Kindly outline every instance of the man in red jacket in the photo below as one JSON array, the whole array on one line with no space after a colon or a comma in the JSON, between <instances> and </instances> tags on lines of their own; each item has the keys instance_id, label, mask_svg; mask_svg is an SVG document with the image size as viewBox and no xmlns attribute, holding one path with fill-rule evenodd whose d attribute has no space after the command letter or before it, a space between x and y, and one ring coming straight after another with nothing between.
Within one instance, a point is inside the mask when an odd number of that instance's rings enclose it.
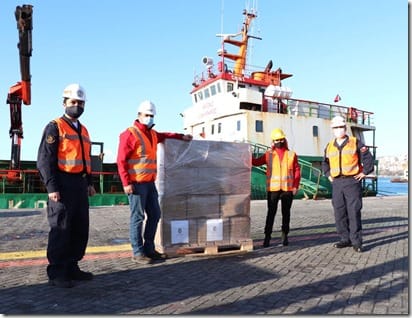
<instances>
[{"instance_id":1,"label":"man in red jacket","mask_svg":"<svg viewBox=\"0 0 412 318\"><path fill-rule=\"evenodd\" d=\"M161 212L158 200L158 194L155 184L157 172L157 143L161 143L167 138L179 139L188 141L192 140L192 136L175 133L159 133L153 129L154 124L153 120L156 113L155 105L150 101L146 100L141 103L138 108L138 116L133 125L120 134L120 138L118 150L117 161L118 170L125 194L127 194L131 213L130 222L130 239L133 251L133 255L132 260L139 264L148 264L155 260L165 259L166 255L160 253L155 250L154 240ZM142 236L144 213L146 213L147 219L145 224L144 235Z\"/></svg>"},{"instance_id":2,"label":"man in red jacket","mask_svg":"<svg viewBox=\"0 0 412 318\"><path fill-rule=\"evenodd\" d=\"M296 153L290 150L284 133L281 129L277 128L271 132L272 145L271 149L261 156L257 158L252 158L252 165L257 166L267 164L266 176L267 194L267 202L268 208L264 232L265 236L263 247L269 246L278 204L281 199L282 211L282 224L281 231L282 245L288 246L288 235L290 227L290 211L293 199L298 190L301 176Z\"/></svg>"}]
</instances>

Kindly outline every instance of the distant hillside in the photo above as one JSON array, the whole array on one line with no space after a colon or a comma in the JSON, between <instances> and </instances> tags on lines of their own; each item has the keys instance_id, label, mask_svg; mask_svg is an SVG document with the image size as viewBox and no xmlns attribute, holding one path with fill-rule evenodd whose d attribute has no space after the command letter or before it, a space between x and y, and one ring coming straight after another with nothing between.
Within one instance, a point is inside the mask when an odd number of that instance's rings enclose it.
<instances>
[{"instance_id":1,"label":"distant hillside","mask_svg":"<svg viewBox=\"0 0 412 318\"><path fill-rule=\"evenodd\" d=\"M379 175L396 176L403 176L405 170L408 170L408 154L400 156L386 156L378 157L379 163Z\"/></svg>"}]
</instances>

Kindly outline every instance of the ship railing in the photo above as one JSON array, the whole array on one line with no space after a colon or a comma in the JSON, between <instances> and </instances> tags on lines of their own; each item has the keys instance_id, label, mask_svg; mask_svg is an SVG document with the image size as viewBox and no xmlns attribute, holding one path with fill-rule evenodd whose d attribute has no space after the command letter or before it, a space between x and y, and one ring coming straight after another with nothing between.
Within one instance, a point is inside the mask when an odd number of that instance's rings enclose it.
<instances>
[{"instance_id":1,"label":"ship railing","mask_svg":"<svg viewBox=\"0 0 412 318\"><path fill-rule=\"evenodd\" d=\"M47 192L41 181L39 175L38 170L34 169L15 170L9 169L0 169L0 175L1 179L0 186L0 193L4 194L7 193L40 193Z\"/></svg>"},{"instance_id":2,"label":"ship railing","mask_svg":"<svg viewBox=\"0 0 412 318\"><path fill-rule=\"evenodd\" d=\"M378 192L378 185L379 165L379 160L375 159L374 162L374 172L370 174L365 176L365 177L362 181L363 196L375 196Z\"/></svg>"},{"instance_id":3,"label":"ship railing","mask_svg":"<svg viewBox=\"0 0 412 318\"><path fill-rule=\"evenodd\" d=\"M246 141L251 147L252 156L255 158L259 157L260 156L266 152L269 148L268 146L262 144L256 143L250 141Z\"/></svg>"},{"instance_id":4,"label":"ship railing","mask_svg":"<svg viewBox=\"0 0 412 318\"><path fill-rule=\"evenodd\" d=\"M275 109L281 109L285 113L289 115L311 117L326 119L331 119L336 116L341 116L347 120L347 122L370 127L374 125L373 113L368 111L361 110L354 107L349 107L340 105L336 105L300 99L288 98L281 99L276 97L271 103L282 106Z\"/></svg>"},{"instance_id":5,"label":"ship railing","mask_svg":"<svg viewBox=\"0 0 412 318\"><path fill-rule=\"evenodd\" d=\"M320 195L324 196L328 195L328 189L320 184L321 178L323 174L321 170L313 166L311 162L298 158L298 163L300 167L301 177L300 186L303 191L305 196L311 195L314 200Z\"/></svg>"},{"instance_id":6,"label":"ship railing","mask_svg":"<svg viewBox=\"0 0 412 318\"><path fill-rule=\"evenodd\" d=\"M272 111L279 112L291 115L322 118L325 119L331 119L335 116L339 115L347 119L350 123L372 127L374 123L373 113L371 112L359 109L353 106L348 106L324 103L314 101L290 98L271 98L267 100L275 104L275 107L268 107L268 111ZM221 73L230 73L233 68L234 62L225 58L224 63L225 67L221 70L215 70L213 67L206 70L199 75L196 75L194 80L193 85L196 86L205 81ZM254 72L262 72L263 68L260 66L256 66L247 64L240 79L252 78Z\"/></svg>"},{"instance_id":7,"label":"ship railing","mask_svg":"<svg viewBox=\"0 0 412 318\"><path fill-rule=\"evenodd\" d=\"M0 193L4 194L9 193L46 193L47 191L41 180L37 169L26 169L20 170L0 169ZM123 193L123 188L117 171L110 171L106 172L92 172L92 178L93 184L98 194L104 194L108 193L112 194L119 193Z\"/></svg>"},{"instance_id":8,"label":"ship railing","mask_svg":"<svg viewBox=\"0 0 412 318\"><path fill-rule=\"evenodd\" d=\"M112 193L110 194L120 193L124 193L123 188L118 172L114 171L109 171L105 172L92 172L92 181L97 193L101 194Z\"/></svg>"}]
</instances>

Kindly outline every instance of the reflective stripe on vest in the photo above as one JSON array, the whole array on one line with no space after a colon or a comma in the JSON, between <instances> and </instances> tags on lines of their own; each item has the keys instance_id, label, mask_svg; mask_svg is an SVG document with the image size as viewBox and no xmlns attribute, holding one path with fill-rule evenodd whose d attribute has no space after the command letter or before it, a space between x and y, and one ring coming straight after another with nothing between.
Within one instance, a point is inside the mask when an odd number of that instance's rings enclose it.
<instances>
[{"instance_id":1,"label":"reflective stripe on vest","mask_svg":"<svg viewBox=\"0 0 412 318\"><path fill-rule=\"evenodd\" d=\"M58 127L59 134L58 157L58 166L59 170L70 173L80 173L84 172L91 173L91 141L87 129L83 126L81 126L81 135L68 123L63 118L58 118L54 120Z\"/></svg>"},{"instance_id":2,"label":"reflective stripe on vest","mask_svg":"<svg viewBox=\"0 0 412 318\"><path fill-rule=\"evenodd\" d=\"M129 130L136 138L137 142L136 147L130 158L127 160L128 166L128 172L131 181L136 182L148 182L155 181L157 173L157 162L156 158L157 146L157 135L155 131L149 130L152 138L152 143L145 134L135 127L130 127Z\"/></svg>"},{"instance_id":3,"label":"reflective stripe on vest","mask_svg":"<svg viewBox=\"0 0 412 318\"><path fill-rule=\"evenodd\" d=\"M346 176L350 176L355 175L362 171L362 167L359 163L356 144L357 144L356 138L351 136L348 140L347 144L340 151L338 147L335 146L335 139L329 142L326 153L326 157L329 159L330 173L332 177L336 177L341 175Z\"/></svg>"},{"instance_id":4,"label":"reflective stripe on vest","mask_svg":"<svg viewBox=\"0 0 412 318\"><path fill-rule=\"evenodd\" d=\"M281 163L278 154L274 151L269 151L266 153L267 171L266 181L267 191L277 191L281 190L286 191L292 191L293 187L294 179L294 162L296 154L292 151L286 150L284 154Z\"/></svg>"}]
</instances>

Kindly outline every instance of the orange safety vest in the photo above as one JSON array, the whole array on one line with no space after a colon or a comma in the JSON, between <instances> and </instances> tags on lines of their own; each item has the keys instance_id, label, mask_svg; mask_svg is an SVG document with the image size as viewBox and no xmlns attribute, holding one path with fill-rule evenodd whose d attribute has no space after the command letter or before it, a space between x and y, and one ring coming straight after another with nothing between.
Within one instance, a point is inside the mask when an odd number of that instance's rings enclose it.
<instances>
[{"instance_id":1,"label":"orange safety vest","mask_svg":"<svg viewBox=\"0 0 412 318\"><path fill-rule=\"evenodd\" d=\"M281 190L286 191L293 191L294 175L294 164L296 153L292 151L286 150L284 154L281 163L278 154L274 151L270 151L266 152L266 161L267 165L266 178L267 191L277 191Z\"/></svg>"},{"instance_id":2,"label":"orange safety vest","mask_svg":"<svg viewBox=\"0 0 412 318\"><path fill-rule=\"evenodd\" d=\"M157 173L157 136L156 131L150 130L152 141L152 143L145 134L135 127L130 127L129 130L136 138L137 142L136 147L130 158L127 160L128 166L128 173L132 182L150 182L155 181Z\"/></svg>"},{"instance_id":3,"label":"orange safety vest","mask_svg":"<svg viewBox=\"0 0 412 318\"><path fill-rule=\"evenodd\" d=\"M84 172L91 173L91 143L88 131L85 126L81 126L81 137L78 133L71 125L61 118L54 119L58 127L59 134L58 157L58 166L59 170L69 173L80 173Z\"/></svg>"},{"instance_id":4,"label":"orange safety vest","mask_svg":"<svg viewBox=\"0 0 412 318\"><path fill-rule=\"evenodd\" d=\"M335 140L333 140L328 144L326 152L326 157L329 159L330 173L332 177L336 177L341 175L346 176L352 176L357 174L362 171L362 167L359 162L357 151L357 142L356 138L351 136L348 140L347 144L339 152L339 148L335 146Z\"/></svg>"}]
</instances>

